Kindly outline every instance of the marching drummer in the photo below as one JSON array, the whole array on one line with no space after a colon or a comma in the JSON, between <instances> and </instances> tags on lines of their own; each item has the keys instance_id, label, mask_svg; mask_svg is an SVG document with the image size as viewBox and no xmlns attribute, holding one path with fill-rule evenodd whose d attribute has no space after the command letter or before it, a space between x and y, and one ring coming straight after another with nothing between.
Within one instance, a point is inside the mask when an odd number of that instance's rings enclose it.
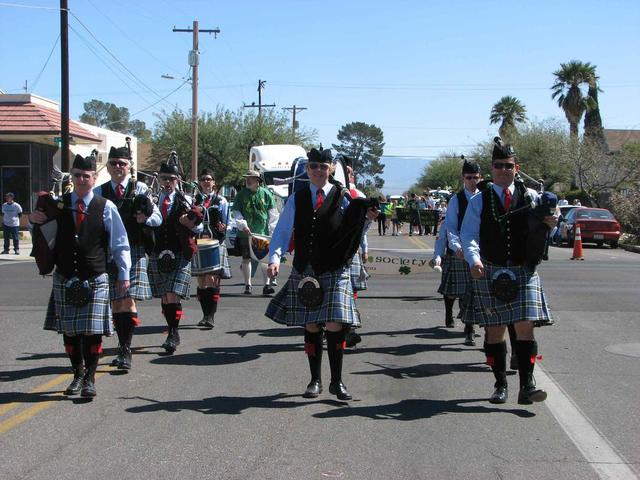
<instances>
[{"instance_id":1,"label":"marching drummer","mask_svg":"<svg viewBox=\"0 0 640 480\"><path fill-rule=\"evenodd\" d=\"M245 284L244 294L252 295L252 270L249 235L254 234L269 236L273 232L278 219L278 212L273 194L267 188L262 185L263 181L258 171L250 170L244 175L245 181L245 187L236 196L234 200L233 211L238 230L236 241L242 257L242 262L241 266ZM266 271L262 269L264 282L263 295L270 295L274 293L273 283L271 279L267 278Z\"/></svg>"},{"instance_id":2,"label":"marching drummer","mask_svg":"<svg viewBox=\"0 0 640 480\"><path fill-rule=\"evenodd\" d=\"M119 148L111 147L107 164L107 170L111 176L111 180L95 188L93 192L113 202L117 207L126 229L131 249L132 266L130 273L130 289L122 293L115 289L116 276L111 268L109 272L110 298L112 303L113 321L119 343L118 353L110 365L129 371L132 365L131 343L134 329L140 322L135 301L148 300L152 298L147 271L148 262L146 253L150 253L153 248L153 235L147 227L158 227L162 221L160 211L147 195L148 187L142 182L137 182L131 175L131 153L128 146Z\"/></svg>"},{"instance_id":3,"label":"marching drummer","mask_svg":"<svg viewBox=\"0 0 640 480\"><path fill-rule=\"evenodd\" d=\"M216 189L216 181L214 173L211 169L205 168L200 173L199 178L200 192L195 195L195 204L202 209L204 229L201 238L209 238L219 242L219 248L220 268L197 276L198 283L197 294L203 313L203 317L197 325L210 329L214 327L214 316L217 310L220 297L220 278L231 279L231 273L224 243L229 215L229 202Z\"/></svg>"},{"instance_id":4,"label":"marching drummer","mask_svg":"<svg viewBox=\"0 0 640 480\"><path fill-rule=\"evenodd\" d=\"M197 248L195 237L203 232L201 209L192 205L191 198L177 189L180 181L177 165L162 162L158 178L162 190L158 200L163 220L161 226L156 229L155 248L149 259L149 275L153 297L161 299L162 311L168 326L168 336L162 347L171 355L180 343L178 328L182 315L181 299L189 298L191 274L191 260Z\"/></svg>"},{"instance_id":5,"label":"marching drummer","mask_svg":"<svg viewBox=\"0 0 640 480\"><path fill-rule=\"evenodd\" d=\"M266 316L281 324L304 327L304 350L308 357L311 379L304 393L306 398L315 398L322 392L321 367L323 344L323 332L325 328L331 375L329 391L342 401L353 398L342 381L342 367L346 329L360 323L356 312L349 272L351 260L359 245L366 218L374 221L378 212L364 199L350 199L346 189L339 188L329 182L329 176L334 166L329 149L321 152L313 148L308 154L309 161L306 168L310 181L309 186L296 192L289 197L275 230L270 247L268 272L271 279L277 276L282 255L286 252L293 235L295 246L292 272L286 283L271 301L266 312Z\"/></svg>"}]
</instances>

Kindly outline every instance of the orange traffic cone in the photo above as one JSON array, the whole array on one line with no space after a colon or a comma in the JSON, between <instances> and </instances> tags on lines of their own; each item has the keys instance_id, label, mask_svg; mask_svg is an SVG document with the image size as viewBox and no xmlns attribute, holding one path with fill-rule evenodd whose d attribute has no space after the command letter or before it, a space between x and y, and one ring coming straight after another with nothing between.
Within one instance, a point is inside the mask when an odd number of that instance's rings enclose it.
<instances>
[{"instance_id":1,"label":"orange traffic cone","mask_svg":"<svg viewBox=\"0 0 640 480\"><path fill-rule=\"evenodd\" d=\"M574 242L573 255L570 260L584 260L580 226L576 225L575 235Z\"/></svg>"}]
</instances>

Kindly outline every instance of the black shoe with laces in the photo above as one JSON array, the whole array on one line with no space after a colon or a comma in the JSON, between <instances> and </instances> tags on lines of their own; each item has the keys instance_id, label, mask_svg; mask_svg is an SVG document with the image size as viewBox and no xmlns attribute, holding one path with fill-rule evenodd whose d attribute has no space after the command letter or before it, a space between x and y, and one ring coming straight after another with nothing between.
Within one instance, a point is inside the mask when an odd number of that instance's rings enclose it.
<instances>
[{"instance_id":1,"label":"black shoe with laces","mask_svg":"<svg viewBox=\"0 0 640 480\"><path fill-rule=\"evenodd\" d=\"M351 400L352 398L351 394L348 391L345 385L341 382L331 383L329 387L329 393L336 395L339 400Z\"/></svg>"},{"instance_id":2,"label":"black shoe with laces","mask_svg":"<svg viewBox=\"0 0 640 480\"><path fill-rule=\"evenodd\" d=\"M497 404L502 404L506 403L508 396L508 389L506 385L496 387L494 391L489 400L490 403Z\"/></svg>"},{"instance_id":3,"label":"black shoe with laces","mask_svg":"<svg viewBox=\"0 0 640 480\"><path fill-rule=\"evenodd\" d=\"M312 380L308 385L303 395L304 398L316 398L323 391L322 382L319 380Z\"/></svg>"},{"instance_id":4,"label":"black shoe with laces","mask_svg":"<svg viewBox=\"0 0 640 480\"><path fill-rule=\"evenodd\" d=\"M84 375L84 367L79 367L74 369L74 377L72 381L66 389L64 393L66 395L76 395L80 393L82 386Z\"/></svg>"}]
</instances>

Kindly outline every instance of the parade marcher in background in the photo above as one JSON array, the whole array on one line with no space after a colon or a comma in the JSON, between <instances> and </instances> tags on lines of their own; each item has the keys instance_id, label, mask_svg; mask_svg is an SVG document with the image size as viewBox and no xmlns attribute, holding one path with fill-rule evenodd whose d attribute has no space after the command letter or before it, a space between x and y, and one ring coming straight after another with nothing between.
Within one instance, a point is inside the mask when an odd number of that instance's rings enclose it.
<instances>
[{"instance_id":1,"label":"parade marcher in background","mask_svg":"<svg viewBox=\"0 0 640 480\"><path fill-rule=\"evenodd\" d=\"M386 198L380 194L379 201L381 205L381 210L377 218L378 226L378 236L382 236L386 235L387 224L386 223L387 218L386 217Z\"/></svg>"},{"instance_id":2,"label":"parade marcher in background","mask_svg":"<svg viewBox=\"0 0 640 480\"><path fill-rule=\"evenodd\" d=\"M221 266L220 270L197 276L198 282L197 295L202 309L203 317L197 325L210 329L214 327L214 318L220 298L220 278L232 278L224 242L229 216L229 205L226 199L216 191L216 181L214 173L211 169L206 168L201 170L199 178L200 192L195 197L195 202L202 210L204 220L202 238L211 238L219 242Z\"/></svg>"},{"instance_id":3,"label":"parade marcher in background","mask_svg":"<svg viewBox=\"0 0 640 480\"><path fill-rule=\"evenodd\" d=\"M468 264L464 261L464 251L459 236L462 223L468 203L472 196L478 193L477 184L481 179L480 168L478 164L464 160L462 171L463 188L455 195L451 197L440 236L446 238L447 246L442 267L442 279L438 292L444 296L445 308L445 325L449 328L454 328L453 306L456 298L460 299L461 311L469 306L464 303L471 299L471 278ZM465 345L475 345L475 336L473 323L465 324ZM469 316L473 320L473 315Z\"/></svg>"},{"instance_id":4,"label":"parade marcher in background","mask_svg":"<svg viewBox=\"0 0 640 480\"><path fill-rule=\"evenodd\" d=\"M119 341L118 354L110 364L124 370L132 369L131 343L135 327L140 324L136 302L151 299L152 295L147 272L147 252L151 253L153 246L153 234L149 228L159 226L162 221L160 212L147 195L148 187L142 182L137 182L131 176L131 153L128 147L115 148L111 147L107 164L107 170L111 176L111 180L95 188L94 192L115 204L125 227L129 241L132 265L130 273L130 288L125 292L118 292L115 287L117 272L112 268L108 268L113 317L113 322Z\"/></svg>"},{"instance_id":5,"label":"parade marcher in background","mask_svg":"<svg viewBox=\"0 0 640 480\"><path fill-rule=\"evenodd\" d=\"M323 345L322 330L326 328L327 347L331 372L330 393L336 395L339 400L348 400L352 398L342 380L342 368L346 329L358 325L359 321L355 306L349 272L349 264L359 245L366 219L374 220L377 214L370 201L363 199L350 199L346 189L339 188L329 182L329 176L333 168L332 159L329 149L321 152L313 148L308 154L309 163L305 166L310 182L309 187L296 192L289 197L273 235L269 253L269 276L273 278L278 275L281 257L287 250L293 234L295 246L292 272L286 283L271 301L266 312L266 316L281 324L304 327L304 343L312 378L303 396L309 398L315 398L322 392L321 363Z\"/></svg>"},{"instance_id":6,"label":"parade marcher in background","mask_svg":"<svg viewBox=\"0 0 640 480\"><path fill-rule=\"evenodd\" d=\"M519 166L516 162L516 155L510 145L504 145L497 136L492 156L491 173L493 183L469 201L461 229L461 237L466 259L470 266L473 280L474 315L478 323L485 328L486 334L485 354L496 379L494 392L489 401L493 403L505 403L508 397L506 374L506 349L505 334L508 325L513 324L517 333L516 350L520 383L518 404L527 404L544 401L547 396L546 391L536 388L533 373L538 351L538 346L534 336L534 325L550 324L551 320L540 279L531 260L529 238L533 233L528 204L540 201L536 192L526 188L521 181L515 181ZM548 231L558 220L552 215L545 215L542 221L543 228Z\"/></svg>"},{"instance_id":7,"label":"parade marcher in background","mask_svg":"<svg viewBox=\"0 0 640 480\"><path fill-rule=\"evenodd\" d=\"M180 343L179 324L182 317L182 305L180 300L189 298L191 274L191 259L196 251L196 236L202 232L202 213L200 209L192 205L191 198L178 190L179 179L178 168L175 164L161 163L158 179L162 188L158 201L163 220L161 226L156 229L154 250L149 259L149 277L154 298L161 298L162 311L168 326L168 336L162 347L171 355Z\"/></svg>"},{"instance_id":8,"label":"parade marcher in background","mask_svg":"<svg viewBox=\"0 0 640 480\"><path fill-rule=\"evenodd\" d=\"M19 232L20 218L22 211L21 205L14 201L15 197L14 193L8 192L5 196L5 202L2 206L4 247L2 253L3 254L9 254L9 250L10 240L13 239L14 254L19 255Z\"/></svg>"},{"instance_id":9,"label":"parade marcher in background","mask_svg":"<svg viewBox=\"0 0 640 480\"><path fill-rule=\"evenodd\" d=\"M58 201L58 207L63 209L56 219L57 229L53 255L56 269L53 275L53 288L55 315L51 317L56 324L45 324L45 329L56 330L63 335L65 349L70 358L75 377L64 393L70 395L80 393L84 397L96 397L95 374L102 349L102 335L111 335L111 312L109 300L109 280L106 272L108 252L112 255L118 270L118 279L114 287L121 295L128 290L131 260L126 230L114 204L93 192L96 180L96 161L94 156L84 158L76 155L71 171L74 192L63 195ZM31 224L43 224L48 218L42 211L35 211L29 217Z\"/></svg>"},{"instance_id":10,"label":"parade marcher in background","mask_svg":"<svg viewBox=\"0 0 640 480\"><path fill-rule=\"evenodd\" d=\"M409 223L409 236L413 236L412 235L414 231L414 227L418 227L418 235L422 235L422 227L420 219L420 215L418 203L418 199L415 193L411 193L410 198L407 203L407 208L409 215L410 222Z\"/></svg>"},{"instance_id":11,"label":"parade marcher in background","mask_svg":"<svg viewBox=\"0 0 640 480\"><path fill-rule=\"evenodd\" d=\"M250 233L269 236L273 231L278 220L278 213L273 195L267 188L262 185L263 181L258 171L250 170L244 175L246 187L239 191L234 200L233 210L238 230L236 245L242 255L242 271L245 283L244 294L250 295L252 291L252 271L249 238ZM260 266L264 280L263 295L270 295L274 293L271 279L267 278L266 271Z\"/></svg>"}]
</instances>

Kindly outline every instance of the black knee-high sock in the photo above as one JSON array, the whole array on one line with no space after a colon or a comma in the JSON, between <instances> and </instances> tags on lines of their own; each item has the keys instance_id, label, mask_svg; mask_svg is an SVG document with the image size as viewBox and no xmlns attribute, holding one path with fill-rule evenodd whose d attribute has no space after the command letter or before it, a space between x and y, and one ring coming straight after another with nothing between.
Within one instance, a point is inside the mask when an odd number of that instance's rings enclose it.
<instances>
[{"instance_id":1,"label":"black knee-high sock","mask_svg":"<svg viewBox=\"0 0 640 480\"><path fill-rule=\"evenodd\" d=\"M175 328L177 329L181 320L183 316L183 310L182 305L180 301L179 301L174 305L176 305L176 309L175 318L174 323L175 321Z\"/></svg>"},{"instance_id":2,"label":"black knee-high sock","mask_svg":"<svg viewBox=\"0 0 640 480\"><path fill-rule=\"evenodd\" d=\"M452 318L453 312L453 307L455 302L455 298L451 298L446 296L444 298L445 308L445 312L446 318Z\"/></svg>"},{"instance_id":3,"label":"black knee-high sock","mask_svg":"<svg viewBox=\"0 0 640 480\"><path fill-rule=\"evenodd\" d=\"M176 327L176 321L177 303L167 303L163 305L163 313L165 317L166 322L170 330Z\"/></svg>"},{"instance_id":4,"label":"black knee-high sock","mask_svg":"<svg viewBox=\"0 0 640 480\"><path fill-rule=\"evenodd\" d=\"M102 350L102 335L86 335L82 337L83 349L83 355L87 374L93 381L94 377Z\"/></svg>"},{"instance_id":5,"label":"black knee-high sock","mask_svg":"<svg viewBox=\"0 0 640 480\"><path fill-rule=\"evenodd\" d=\"M517 335L514 324L509 324L508 327L509 341L512 355L516 354L516 347Z\"/></svg>"},{"instance_id":6,"label":"black knee-high sock","mask_svg":"<svg viewBox=\"0 0 640 480\"><path fill-rule=\"evenodd\" d=\"M210 290L211 306L211 314L215 314L217 311L218 304L220 299L220 288L218 287L213 287L208 290Z\"/></svg>"},{"instance_id":7,"label":"black knee-high sock","mask_svg":"<svg viewBox=\"0 0 640 480\"><path fill-rule=\"evenodd\" d=\"M322 330L318 332L310 332L305 330L304 335L304 350L308 358L311 376L311 381L321 380L321 369L323 349Z\"/></svg>"},{"instance_id":8,"label":"black knee-high sock","mask_svg":"<svg viewBox=\"0 0 640 480\"><path fill-rule=\"evenodd\" d=\"M327 331L326 333L327 347L331 373L331 383L337 383L341 381L342 368L343 362L343 357L345 345L345 337L346 331L343 329L337 332Z\"/></svg>"},{"instance_id":9,"label":"black knee-high sock","mask_svg":"<svg viewBox=\"0 0 640 480\"><path fill-rule=\"evenodd\" d=\"M506 371L506 357L507 351L506 342L500 342L502 343L491 344L487 343L485 346L486 363L491 367L496 380L495 385L496 388L502 386L507 386Z\"/></svg>"},{"instance_id":10,"label":"black knee-high sock","mask_svg":"<svg viewBox=\"0 0 640 480\"><path fill-rule=\"evenodd\" d=\"M65 350L69 357L71 363L74 369L82 366L83 362L83 356L82 339L80 335L70 336L63 334L63 339Z\"/></svg>"},{"instance_id":11,"label":"black knee-high sock","mask_svg":"<svg viewBox=\"0 0 640 480\"><path fill-rule=\"evenodd\" d=\"M538 346L536 340L528 341L523 341L520 340L516 341L515 350L518 360L518 367L520 386L521 387L529 386L533 384L533 373L538 352Z\"/></svg>"},{"instance_id":12,"label":"black knee-high sock","mask_svg":"<svg viewBox=\"0 0 640 480\"><path fill-rule=\"evenodd\" d=\"M114 315L114 323L120 327L116 326L120 345L123 346L125 345L130 346L135 326L139 322L137 318L137 312L120 312L115 314ZM116 323L116 317L118 322Z\"/></svg>"},{"instance_id":13,"label":"black knee-high sock","mask_svg":"<svg viewBox=\"0 0 640 480\"><path fill-rule=\"evenodd\" d=\"M207 316L211 314L211 295L210 288L198 288L197 293L198 299L200 303L203 315Z\"/></svg>"}]
</instances>

